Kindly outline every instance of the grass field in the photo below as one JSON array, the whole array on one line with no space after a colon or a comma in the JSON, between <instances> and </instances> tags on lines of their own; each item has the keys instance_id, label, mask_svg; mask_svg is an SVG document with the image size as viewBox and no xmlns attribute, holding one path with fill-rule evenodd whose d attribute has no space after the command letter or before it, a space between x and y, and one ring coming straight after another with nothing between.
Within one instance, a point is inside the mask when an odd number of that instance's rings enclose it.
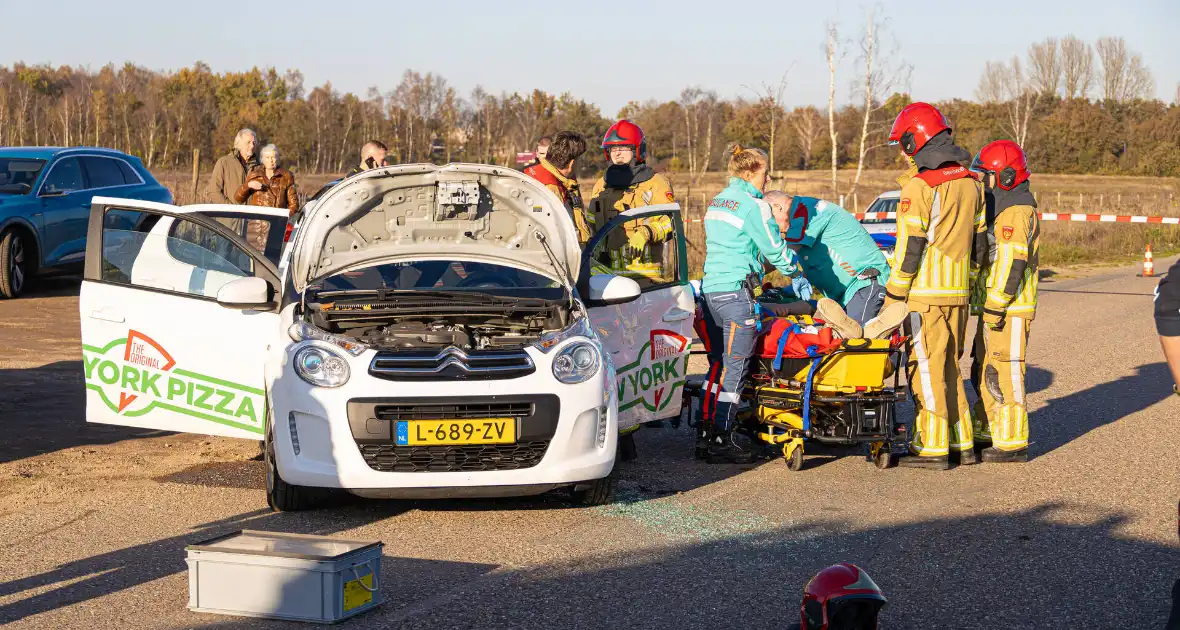
<instances>
[{"instance_id":1,"label":"grass field","mask_svg":"<svg viewBox=\"0 0 1180 630\"><path fill-rule=\"evenodd\" d=\"M1032 182L1041 212L1122 214L1160 216L1180 216L1180 180L1150 177L1051 175L1034 174ZM1142 259L1145 245L1150 242L1157 256L1180 252L1180 228L1173 226L1055 222L1043 222L1040 263L1045 266L1120 264ZM724 187L727 177L722 173L707 173L693 186L686 175L674 174L670 177L687 219L700 218L708 201ZM770 186L794 194L816 196L838 201L830 196L830 173L818 171L781 171ZM897 189L894 171L866 171L862 176L857 195L845 199L844 206L851 211L863 211L880 192ZM191 172L158 172L160 182L171 188L178 203L187 204L198 201L191 192ZM687 227L689 265L693 277L699 276L704 255L704 236L701 224L688 222ZM296 176L301 192L310 194L338 176L334 174ZM840 171L840 190L847 190L854 175L853 171ZM585 194L593 187L593 181L586 180L581 183ZM201 186L204 182L207 172L201 174Z\"/></svg>"}]
</instances>

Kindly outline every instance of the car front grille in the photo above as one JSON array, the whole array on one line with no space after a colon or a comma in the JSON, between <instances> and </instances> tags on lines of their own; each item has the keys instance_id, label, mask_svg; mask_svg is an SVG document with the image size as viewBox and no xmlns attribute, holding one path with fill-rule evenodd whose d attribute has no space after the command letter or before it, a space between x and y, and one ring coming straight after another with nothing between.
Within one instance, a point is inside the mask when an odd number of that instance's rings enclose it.
<instances>
[{"instance_id":1,"label":"car front grille","mask_svg":"<svg viewBox=\"0 0 1180 630\"><path fill-rule=\"evenodd\" d=\"M489 350L468 352L452 346L436 353L417 351L384 351L377 353L371 363L369 372L372 376L388 380L432 380L455 379L467 380L516 378L534 373L535 365L525 350Z\"/></svg>"},{"instance_id":2,"label":"car front grille","mask_svg":"<svg viewBox=\"0 0 1180 630\"><path fill-rule=\"evenodd\" d=\"M361 452L369 467L380 472L465 472L515 470L529 468L540 463L549 445L549 440L536 440L507 445L435 446L417 446L413 447L371 444L360 445Z\"/></svg>"},{"instance_id":3,"label":"car front grille","mask_svg":"<svg viewBox=\"0 0 1180 630\"><path fill-rule=\"evenodd\" d=\"M555 394L455 397L387 398L352 399L348 403L348 418L353 437L367 465L374 470L382 472L463 472L517 470L535 466L541 462L556 431L560 410L560 400ZM396 423L444 419L477 419L482 418L513 418L517 424L517 442L513 444L404 446L397 445L394 439Z\"/></svg>"},{"instance_id":4,"label":"car front grille","mask_svg":"<svg viewBox=\"0 0 1180 630\"><path fill-rule=\"evenodd\" d=\"M516 402L417 405L413 404L378 404L373 408L376 418L383 421L393 421L447 419L525 417L533 414L533 404L526 401L514 401Z\"/></svg>"}]
</instances>

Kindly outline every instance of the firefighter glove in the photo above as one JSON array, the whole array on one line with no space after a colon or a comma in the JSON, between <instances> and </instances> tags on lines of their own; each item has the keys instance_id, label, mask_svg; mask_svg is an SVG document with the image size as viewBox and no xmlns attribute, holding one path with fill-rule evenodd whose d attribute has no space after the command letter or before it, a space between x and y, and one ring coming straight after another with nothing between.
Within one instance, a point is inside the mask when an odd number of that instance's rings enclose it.
<instances>
[{"instance_id":1,"label":"firefighter glove","mask_svg":"<svg viewBox=\"0 0 1180 630\"><path fill-rule=\"evenodd\" d=\"M1004 326L1005 314L1000 312L985 310L983 314L983 322L989 329L997 331L1002 330Z\"/></svg>"},{"instance_id":2,"label":"firefighter glove","mask_svg":"<svg viewBox=\"0 0 1180 630\"><path fill-rule=\"evenodd\" d=\"M641 226L641 227L632 231L628 236L628 243L632 251L641 252L648 243L650 231Z\"/></svg>"}]
</instances>

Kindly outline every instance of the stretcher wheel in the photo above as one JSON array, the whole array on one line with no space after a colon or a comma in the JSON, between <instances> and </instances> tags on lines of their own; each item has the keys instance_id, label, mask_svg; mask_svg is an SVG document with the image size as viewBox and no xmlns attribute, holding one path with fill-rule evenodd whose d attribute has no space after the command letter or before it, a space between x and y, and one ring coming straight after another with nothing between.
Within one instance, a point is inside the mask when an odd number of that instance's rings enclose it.
<instances>
[{"instance_id":1,"label":"stretcher wheel","mask_svg":"<svg viewBox=\"0 0 1180 630\"><path fill-rule=\"evenodd\" d=\"M798 471L802 469L803 465L803 449L801 445L790 452L790 455L786 455L786 460L787 466L790 471ZM784 456L787 449L787 445L784 445Z\"/></svg>"},{"instance_id":2,"label":"stretcher wheel","mask_svg":"<svg viewBox=\"0 0 1180 630\"><path fill-rule=\"evenodd\" d=\"M893 458L891 448L887 445L881 448L874 457L873 459L875 466L879 469L885 469L890 468L893 464Z\"/></svg>"}]
</instances>

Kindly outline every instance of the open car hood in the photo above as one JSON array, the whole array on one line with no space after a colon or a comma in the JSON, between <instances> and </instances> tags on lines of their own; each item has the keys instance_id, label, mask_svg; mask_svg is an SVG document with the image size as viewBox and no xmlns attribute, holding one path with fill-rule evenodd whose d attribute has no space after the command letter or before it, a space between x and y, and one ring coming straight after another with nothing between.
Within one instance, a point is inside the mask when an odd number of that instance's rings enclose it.
<instances>
[{"instance_id":1,"label":"open car hood","mask_svg":"<svg viewBox=\"0 0 1180 630\"><path fill-rule=\"evenodd\" d=\"M384 259L412 260L416 257L502 259L572 284L578 277L581 254L572 218L558 198L540 183L512 169L488 165L458 163L442 166L419 164L384 167L350 177L325 193L300 224L292 254L292 278L296 291L302 291L311 282L346 269ZM542 243L547 243L557 261L547 253Z\"/></svg>"}]
</instances>

